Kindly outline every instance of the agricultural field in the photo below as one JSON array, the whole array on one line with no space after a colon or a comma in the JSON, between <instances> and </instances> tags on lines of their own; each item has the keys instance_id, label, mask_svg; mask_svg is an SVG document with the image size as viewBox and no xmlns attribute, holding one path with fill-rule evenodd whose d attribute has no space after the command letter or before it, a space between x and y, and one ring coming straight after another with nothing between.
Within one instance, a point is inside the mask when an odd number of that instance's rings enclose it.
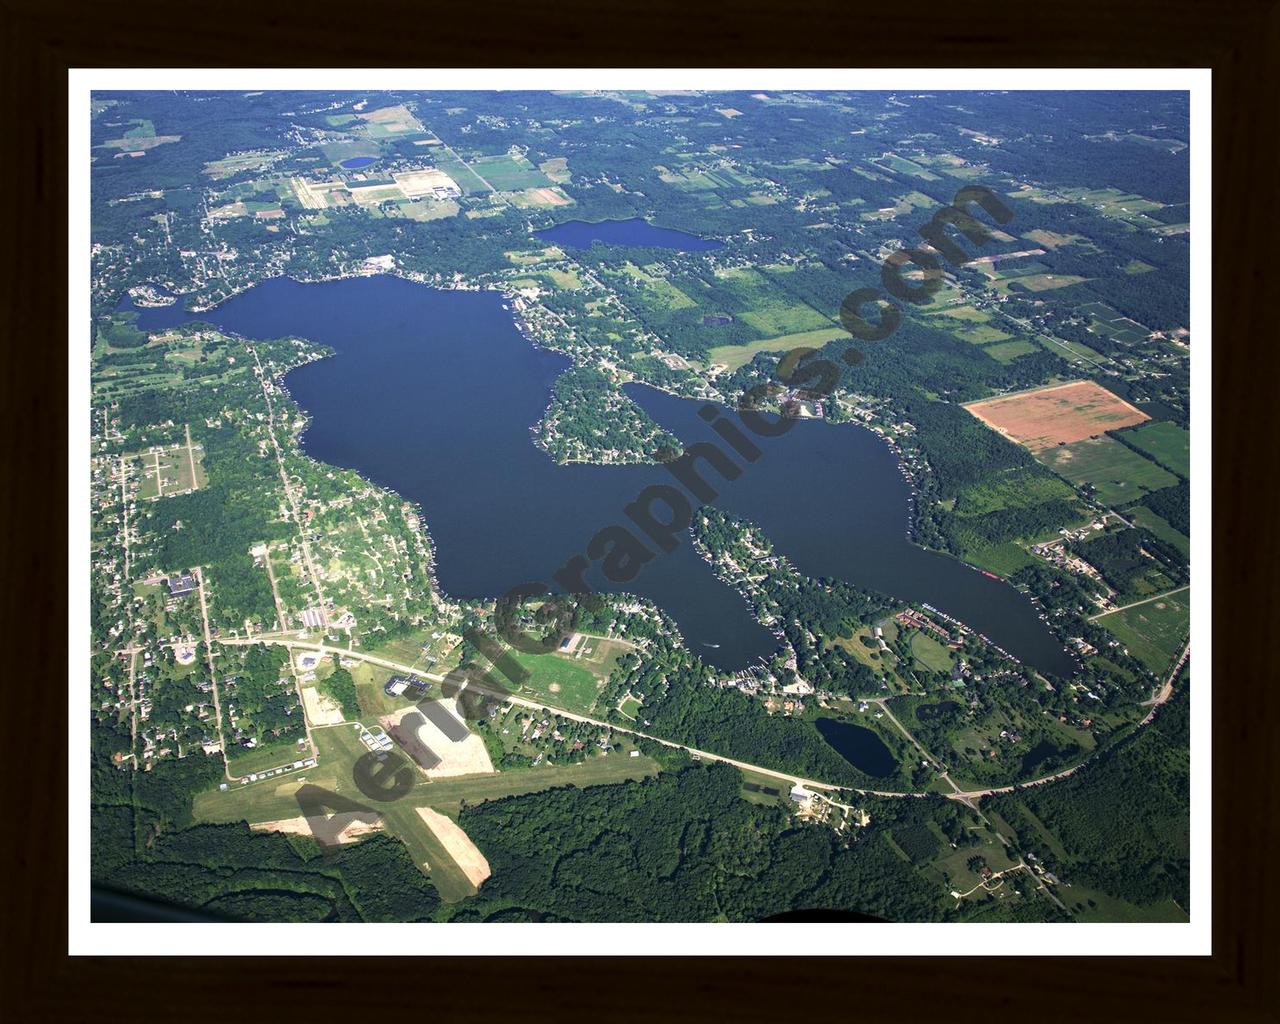
<instances>
[{"instance_id":1,"label":"agricultural field","mask_svg":"<svg viewBox=\"0 0 1280 1024\"><path fill-rule=\"evenodd\" d=\"M939 176L927 170L919 164L890 152L886 152L883 156L876 158L871 158L868 162L880 169L893 171L931 181L940 180Z\"/></svg>"},{"instance_id":2,"label":"agricultural field","mask_svg":"<svg viewBox=\"0 0 1280 1024\"><path fill-rule=\"evenodd\" d=\"M916 210L926 210L938 205L937 201L922 193L913 191L896 199L893 205L860 214L860 218L865 221L882 221L891 220Z\"/></svg>"},{"instance_id":3,"label":"agricultural field","mask_svg":"<svg viewBox=\"0 0 1280 1024\"><path fill-rule=\"evenodd\" d=\"M554 182L530 163L525 157L517 155L505 154L497 156L484 156L475 158L470 161L471 168L495 190L501 192L514 192L553 186Z\"/></svg>"},{"instance_id":4,"label":"agricultural field","mask_svg":"<svg viewBox=\"0 0 1280 1024\"><path fill-rule=\"evenodd\" d=\"M1150 423L1124 434L1125 441L1146 453L1156 462L1187 480L1190 470L1190 433L1186 429L1166 421Z\"/></svg>"},{"instance_id":5,"label":"agricultural field","mask_svg":"<svg viewBox=\"0 0 1280 1024\"><path fill-rule=\"evenodd\" d=\"M568 194L558 187L532 187L520 191L504 193L508 201L514 206L521 209L557 207L571 205L575 202Z\"/></svg>"},{"instance_id":6,"label":"agricultural field","mask_svg":"<svg viewBox=\"0 0 1280 1024\"><path fill-rule=\"evenodd\" d=\"M1093 381L1075 381L1011 395L967 404L965 408L976 417L1003 435L1035 452L1102 434L1107 431L1144 422L1150 417Z\"/></svg>"},{"instance_id":7,"label":"agricultural field","mask_svg":"<svg viewBox=\"0 0 1280 1024\"><path fill-rule=\"evenodd\" d=\"M1098 501L1115 506L1134 501L1147 493L1177 484L1176 477L1113 438L1105 435L1041 450L1036 457L1046 466L1077 485L1092 485Z\"/></svg>"},{"instance_id":8,"label":"agricultural field","mask_svg":"<svg viewBox=\"0 0 1280 1024\"><path fill-rule=\"evenodd\" d=\"M1117 637L1128 648L1129 652L1155 673L1160 673L1169 668L1186 638L1189 627L1191 600L1190 587L1179 591L1098 617L1094 621Z\"/></svg>"},{"instance_id":9,"label":"agricultural field","mask_svg":"<svg viewBox=\"0 0 1280 1024\"><path fill-rule=\"evenodd\" d=\"M1025 233L1022 237L1046 248L1051 250L1088 241L1084 236L1077 234L1063 234L1044 229L1036 229Z\"/></svg>"}]
</instances>

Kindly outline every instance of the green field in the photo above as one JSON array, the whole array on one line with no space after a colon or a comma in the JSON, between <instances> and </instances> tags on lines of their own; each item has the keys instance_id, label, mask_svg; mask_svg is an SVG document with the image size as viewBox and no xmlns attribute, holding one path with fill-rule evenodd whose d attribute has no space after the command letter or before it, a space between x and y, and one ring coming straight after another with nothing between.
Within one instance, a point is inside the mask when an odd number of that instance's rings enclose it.
<instances>
[{"instance_id":1,"label":"green field","mask_svg":"<svg viewBox=\"0 0 1280 1024\"><path fill-rule=\"evenodd\" d=\"M599 688L597 684L607 677L607 673L599 677L583 662L556 654L532 655L512 649L511 654L530 675L521 686L521 694L546 700L550 706L578 712L587 712L594 703Z\"/></svg>"},{"instance_id":2,"label":"green field","mask_svg":"<svg viewBox=\"0 0 1280 1024\"><path fill-rule=\"evenodd\" d=\"M513 191L537 187L549 187L555 183L525 159L504 154L497 156L484 156L471 160L470 165L475 172L498 191Z\"/></svg>"},{"instance_id":3,"label":"green field","mask_svg":"<svg viewBox=\"0 0 1280 1024\"><path fill-rule=\"evenodd\" d=\"M493 191L467 164L442 147L433 147L432 158L437 168L450 176L466 195L471 195Z\"/></svg>"},{"instance_id":4,"label":"green field","mask_svg":"<svg viewBox=\"0 0 1280 1024\"><path fill-rule=\"evenodd\" d=\"M801 332L812 332L831 327L829 319L809 306L794 302L776 301L764 306L752 309L740 315L740 319L768 336L784 336Z\"/></svg>"},{"instance_id":5,"label":"green field","mask_svg":"<svg viewBox=\"0 0 1280 1024\"><path fill-rule=\"evenodd\" d=\"M1148 530L1152 533L1176 547L1186 555L1190 554L1190 539L1175 528L1164 519L1143 505L1129 511L1129 517L1135 524Z\"/></svg>"},{"instance_id":6,"label":"green field","mask_svg":"<svg viewBox=\"0 0 1280 1024\"><path fill-rule=\"evenodd\" d=\"M707 362L727 365L730 371L736 370L750 362L759 352L785 352L797 347L820 348L830 341L849 336L844 329L835 327L796 333L745 344L716 346L708 351Z\"/></svg>"},{"instance_id":7,"label":"green field","mask_svg":"<svg viewBox=\"0 0 1280 1024\"><path fill-rule=\"evenodd\" d=\"M957 336L968 342L978 345L985 345L1008 340L1013 336L1008 333L984 323L965 330L956 332Z\"/></svg>"},{"instance_id":8,"label":"green field","mask_svg":"<svg viewBox=\"0 0 1280 1024\"><path fill-rule=\"evenodd\" d=\"M305 745L300 746L293 739L282 743L275 743L248 749L232 744L228 746L227 758L229 767L233 774L242 776L261 771L271 770L310 756L308 749Z\"/></svg>"},{"instance_id":9,"label":"green field","mask_svg":"<svg viewBox=\"0 0 1280 1024\"><path fill-rule=\"evenodd\" d=\"M142 480L139 491L139 498L148 499L199 489L207 482L203 466L203 450L195 446L189 454L186 444L172 446L161 451L140 453L135 456Z\"/></svg>"},{"instance_id":10,"label":"green field","mask_svg":"<svg viewBox=\"0 0 1280 1024\"><path fill-rule=\"evenodd\" d=\"M1128 608L1101 616L1094 621L1117 637L1128 649L1130 653L1155 673L1160 673L1169 668L1187 636L1189 628L1191 590L1187 588L1178 592Z\"/></svg>"},{"instance_id":11,"label":"green field","mask_svg":"<svg viewBox=\"0 0 1280 1024\"><path fill-rule=\"evenodd\" d=\"M910 639L910 648L916 664L930 671L944 673L950 672L953 664L952 652L939 641L923 632L918 632Z\"/></svg>"},{"instance_id":12,"label":"green field","mask_svg":"<svg viewBox=\"0 0 1280 1024\"><path fill-rule=\"evenodd\" d=\"M1020 339L988 345L983 348L983 352L1002 363L1008 363L1021 356L1036 351L1036 347L1031 343Z\"/></svg>"},{"instance_id":13,"label":"green field","mask_svg":"<svg viewBox=\"0 0 1280 1024\"><path fill-rule=\"evenodd\" d=\"M1152 491L1175 485L1178 481L1172 474L1111 437L1102 436L1047 449L1037 455L1041 462L1060 475L1078 485L1091 484L1095 489L1098 500L1109 505L1118 505L1133 501Z\"/></svg>"},{"instance_id":14,"label":"green field","mask_svg":"<svg viewBox=\"0 0 1280 1024\"><path fill-rule=\"evenodd\" d=\"M1190 463L1190 435L1188 430L1166 421L1151 422L1126 432L1124 436L1128 443L1148 454L1156 461L1184 478L1189 479Z\"/></svg>"}]
</instances>

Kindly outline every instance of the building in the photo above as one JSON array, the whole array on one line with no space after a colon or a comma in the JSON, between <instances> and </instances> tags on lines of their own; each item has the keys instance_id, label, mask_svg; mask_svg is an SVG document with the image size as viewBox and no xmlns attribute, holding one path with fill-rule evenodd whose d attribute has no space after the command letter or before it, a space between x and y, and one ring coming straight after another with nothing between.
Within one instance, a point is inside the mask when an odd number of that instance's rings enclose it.
<instances>
[{"instance_id":1,"label":"building","mask_svg":"<svg viewBox=\"0 0 1280 1024\"><path fill-rule=\"evenodd\" d=\"M403 695L410 685L410 681L407 677L401 676L391 676L384 686L384 691L388 696L395 697Z\"/></svg>"},{"instance_id":2,"label":"building","mask_svg":"<svg viewBox=\"0 0 1280 1024\"><path fill-rule=\"evenodd\" d=\"M165 579L171 597L181 596L189 593L196 589L197 583L192 573L179 573Z\"/></svg>"}]
</instances>

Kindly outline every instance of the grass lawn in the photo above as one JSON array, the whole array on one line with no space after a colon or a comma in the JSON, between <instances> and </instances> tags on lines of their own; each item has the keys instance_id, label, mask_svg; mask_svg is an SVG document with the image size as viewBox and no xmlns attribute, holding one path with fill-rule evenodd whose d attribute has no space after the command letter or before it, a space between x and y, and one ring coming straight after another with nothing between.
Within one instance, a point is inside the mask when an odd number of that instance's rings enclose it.
<instances>
[{"instance_id":1,"label":"grass lawn","mask_svg":"<svg viewBox=\"0 0 1280 1024\"><path fill-rule=\"evenodd\" d=\"M1176 593L1102 616L1094 621L1117 637L1128 649L1130 653L1154 672L1161 673L1168 669L1186 637L1189 627L1191 592L1189 588Z\"/></svg>"},{"instance_id":2,"label":"grass lawn","mask_svg":"<svg viewBox=\"0 0 1280 1024\"><path fill-rule=\"evenodd\" d=\"M621 715L633 721L635 720L635 714L642 705L642 702L633 696L629 694L618 704L618 710Z\"/></svg>"},{"instance_id":3,"label":"grass lawn","mask_svg":"<svg viewBox=\"0 0 1280 1024\"><path fill-rule=\"evenodd\" d=\"M304 745L298 745L295 739L284 742L270 744L247 750L237 745L231 745L228 749L228 761L230 769L234 774L243 775L276 768L310 756L309 748Z\"/></svg>"},{"instance_id":4,"label":"grass lawn","mask_svg":"<svg viewBox=\"0 0 1280 1024\"><path fill-rule=\"evenodd\" d=\"M918 632L910 639L910 649L917 664L927 670L938 672L950 673L953 663L952 652L940 642L923 632Z\"/></svg>"}]
</instances>

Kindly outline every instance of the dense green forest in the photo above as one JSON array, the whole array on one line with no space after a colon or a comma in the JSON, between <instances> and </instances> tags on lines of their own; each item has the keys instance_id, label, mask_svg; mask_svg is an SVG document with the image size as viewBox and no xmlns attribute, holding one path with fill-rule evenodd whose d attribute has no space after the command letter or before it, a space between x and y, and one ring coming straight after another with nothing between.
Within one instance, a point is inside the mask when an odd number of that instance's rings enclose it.
<instances>
[{"instance_id":1,"label":"dense green forest","mask_svg":"<svg viewBox=\"0 0 1280 1024\"><path fill-rule=\"evenodd\" d=\"M781 809L747 802L740 797L740 774L726 765L694 766L638 783L554 791L533 797L511 798L464 808L460 824L485 852L493 871L475 903L457 913L454 920L755 921L792 909L829 908L857 911L890 920L929 920L939 916L941 891L919 876L890 849L882 832L872 829L845 839L820 826L792 826Z\"/></svg>"}]
</instances>

